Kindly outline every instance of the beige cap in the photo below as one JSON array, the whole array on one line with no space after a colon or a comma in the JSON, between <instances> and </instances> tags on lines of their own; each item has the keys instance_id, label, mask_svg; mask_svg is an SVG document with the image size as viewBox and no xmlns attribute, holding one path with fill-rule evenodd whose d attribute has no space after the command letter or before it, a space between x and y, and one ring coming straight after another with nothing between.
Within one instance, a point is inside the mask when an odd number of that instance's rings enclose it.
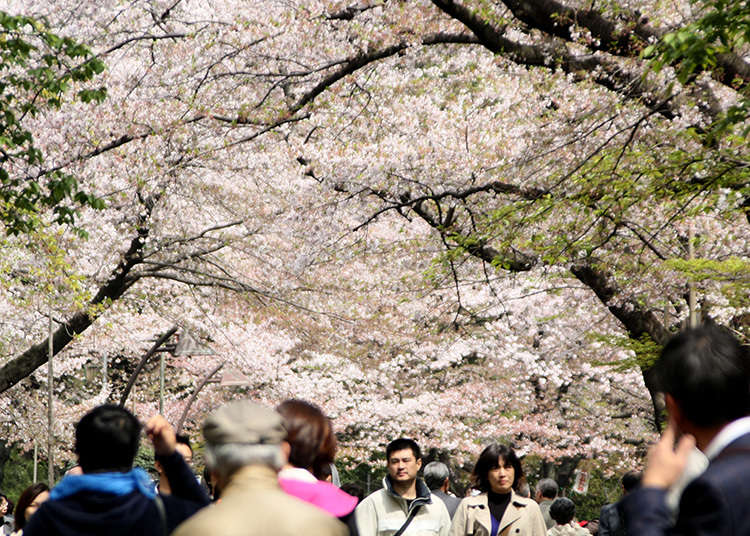
<instances>
[{"instance_id":1,"label":"beige cap","mask_svg":"<svg viewBox=\"0 0 750 536\"><path fill-rule=\"evenodd\" d=\"M207 443L216 444L238 443L243 444L280 444L286 437L286 431L283 425L281 416L275 411L259 404L246 400L237 400L223 406L212 413L205 421L203 427L203 434Z\"/></svg>"}]
</instances>

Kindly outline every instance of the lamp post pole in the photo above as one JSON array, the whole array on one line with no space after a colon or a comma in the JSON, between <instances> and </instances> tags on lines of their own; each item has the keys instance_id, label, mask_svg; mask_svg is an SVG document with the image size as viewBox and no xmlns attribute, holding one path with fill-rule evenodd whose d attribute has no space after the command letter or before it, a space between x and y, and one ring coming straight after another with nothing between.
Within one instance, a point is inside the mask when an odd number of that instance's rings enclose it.
<instances>
[{"instance_id":1,"label":"lamp post pole","mask_svg":"<svg viewBox=\"0 0 750 536\"><path fill-rule=\"evenodd\" d=\"M48 318L48 365L47 369L48 375L48 456L48 485L51 490L54 484L53 442L54 422L53 395L53 354L53 324L52 311L50 307Z\"/></svg>"},{"instance_id":2,"label":"lamp post pole","mask_svg":"<svg viewBox=\"0 0 750 536\"><path fill-rule=\"evenodd\" d=\"M127 399L134 386L136 379L150 357L178 330L178 326L173 326L172 328L160 336L148 352L143 357L131 376L127 385L121 397L119 405L123 408Z\"/></svg>"},{"instance_id":3,"label":"lamp post pole","mask_svg":"<svg viewBox=\"0 0 750 536\"><path fill-rule=\"evenodd\" d=\"M160 355L160 362L159 389L159 414L164 416L164 401L165 379L165 356L163 352Z\"/></svg>"}]
</instances>

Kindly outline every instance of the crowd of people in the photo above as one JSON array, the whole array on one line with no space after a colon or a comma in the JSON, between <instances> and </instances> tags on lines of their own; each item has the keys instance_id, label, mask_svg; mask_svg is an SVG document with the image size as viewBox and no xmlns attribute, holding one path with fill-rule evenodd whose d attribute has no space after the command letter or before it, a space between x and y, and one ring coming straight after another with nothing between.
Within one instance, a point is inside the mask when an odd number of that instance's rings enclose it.
<instances>
[{"instance_id":1,"label":"crowd of people","mask_svg":"<svg viewBox=\"0 0 750 536\"><path fill-rule=\"evenodd\" d=\"M562 494L556 481L546 478L537 482L532 496L519 458L511 446L499 443L487 444L474 464L471 489L462 499L451 494L451 470L439 460L422 467L421 447L411 438L395 438L385 448L386 470L382 488L364 497L359 489L339 484L334 464L336 438L330 421L316 405L302 400L287 400L274 409L246 400L234 400L211 413L202 425L206 471L201 483L190 468L193 454L188 438L179 436L162 416L153 416L143 427L154 448L158 480L155 484L143 469L133 467L143 425L122 406L102 405L85 414L75 427L75 450L79 465L50 490L43 484L33 484L21 494L14 508L8 498L0 495L4 534L45 535L156 535L195 536L215 535L400 536L477 536L750 535L750 524L741 508L750 498L750 355L732 334L711 324L678 334L664 348L654 368L655 381L664 393L670 421L660 441L652 449L643 474L631 472L622 477L623 499L603 506L598 520L578 522L575 502ZM688 462L698 448L708 460L698 471Z\"/></svg>"}]
</instances>

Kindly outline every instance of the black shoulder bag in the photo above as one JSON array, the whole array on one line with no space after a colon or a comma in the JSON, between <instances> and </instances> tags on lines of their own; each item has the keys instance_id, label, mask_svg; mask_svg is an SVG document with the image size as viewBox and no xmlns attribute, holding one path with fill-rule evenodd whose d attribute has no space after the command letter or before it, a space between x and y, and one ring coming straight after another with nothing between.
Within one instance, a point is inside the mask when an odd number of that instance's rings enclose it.
<instances>
[{"instance_id":1,"label":"black shoulder bag","mask_svg":"<svg viewBox=\"0 0 750 536\"><path fill-rule=\"evenodd\" d=\"M403 524L396 533L393 534L393 536L401 536L413 519L417 513L417 512L422 505L418 505L412 509L407 518Z\"/></svg>"}]
</instances>

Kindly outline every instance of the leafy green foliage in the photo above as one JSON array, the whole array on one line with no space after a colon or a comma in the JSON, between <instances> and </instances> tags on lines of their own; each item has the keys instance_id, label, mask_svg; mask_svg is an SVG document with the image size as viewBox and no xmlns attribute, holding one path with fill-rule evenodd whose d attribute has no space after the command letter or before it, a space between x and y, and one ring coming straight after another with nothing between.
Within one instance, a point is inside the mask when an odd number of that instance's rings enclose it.
<instances>
[{"instance_id":1,"label":"leafy green foliage","mask_svg":"<svg viewBox=\"0 0 750 536\"><path fill-rule=\"evenodd\" d=\"M699 283L706 281L718 281L723 282L722 291L731 306L741 308L750 305L750 297L747 290L750 286L750 261L742 258L732 257L723 260L707 259L670 259L664 262L664 266L681 274L689 280Z\"/></svg>"},{"instance_id":2,"label":"leafy green foliage","mask_svg":"<svg viewBox=\"0 0 750 536\"><path fill-rule=\"evenodd\" d=\"M3 468L3 477L0 487L2 491L9 499L15 503L24 489L34 483L33 478L33 456L32 451L23 452L18 446L13 446L10 450L10 456ZM37 481L46 483L47 475L47 465L46 460L42 460L40 455L37 468Z\"/></svg>"},{"instance_id":3,"label":"leafy green foliage","mask_svg":"<svg viewBox=\"0 0 750 536\"><path fill-rule=\"evenodd\" d=\"M59 170L46 172L42 169L43 155L34 143L33 135L24 124L27 118L32 118L51 108L60 108L64 95L79 83L88 81L104 71L105 65L86 46L67 37L62 37L50 31L44 21L21 15L12 15L0 10L0 218L9 234L25 233L36 226L35 216L45 209L52 209L55 223L73 225L78 206L87 206L97 209L103 208L103 201L92 194L80 191L78 181L74 176ZM82 102L102 102L106 96L106 88L82 88L75 95Z\"/></svg>"},{"instance_id":4,"label":"leafy green foliage","mask_svg":"<svg viewBox=\"0 0 750 536\"><path fill-rule=\"evenodd\" d=\"M657 43L646 48L643 53L643 57L651 59L651 66L657 71L668 65L674 66L678 80L683 84L689 83L700 71L717 68L719 55L741 52L750 41L750 5L747 1L727 0L704 0L697 4L703 14L697 21L668 33ZM715 131L724 132L741 123L750 116L750 97L745 90L740 101L725 113L714 126ZM743 132L744 137L750 132L750 127L746 126ZM737 80L735 85L739 86L742 81Z\"/></svg>"},{"instance_id":5,"label":"leafy green foliage","mask_svg":"<svg viewBox=\"0 0 750 536\"><path fill-rule=\"evenodd\" d=\"M658 358L661 351L661 346L652 340L649 335L643 334L637 338L596 333L590 333L589 336L595 341L632 352L632 358L626 358L620 361L614 362L603 362L598 364L605 366L614 367L615 370L622 371L637 367L643 370L647 370L651 368Z\"/></svg>"},{"instance_id":6,"label":"leafy green foliage","mask_svg":"<svg viewBox=\"0 0 750 536\"><path fill-rule=\"evenodd\" d=\"M154 452L152 447L142 440L141 444L135 457L133 465L135 467L140 467L150 474L153 479L158 479L158 474L155 469L154 465L155 457Z\"/></svg>"}]
</instances>

